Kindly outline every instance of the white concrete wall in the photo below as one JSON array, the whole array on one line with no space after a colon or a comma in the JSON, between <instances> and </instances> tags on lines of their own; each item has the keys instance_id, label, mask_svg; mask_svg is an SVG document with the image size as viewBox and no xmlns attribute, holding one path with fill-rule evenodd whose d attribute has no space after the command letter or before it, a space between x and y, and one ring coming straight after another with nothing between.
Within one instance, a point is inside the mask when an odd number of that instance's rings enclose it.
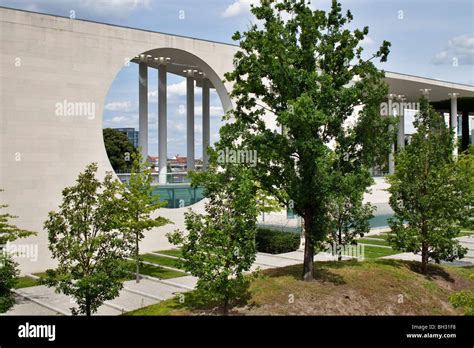
<instances>
[{"instance_id":1,"label":"white concrete wall","mask_svg":"<svg viewBox=\"0 0 474 348\"><path fill-rule=\"evenodd\" d=\"M159 48L178 48L196 56L208 64L222 80L225 72L232 70L232 59L237 47L205 41L70 19L0 8L0 187L5 190L0 196L0 202L9 204L8 212L20 216L15 222L19 227L39 232L38 236L20 240L16 244L38 245L39 254L38 262L27 258L17 258L22 272L38 272L54 265L47 247L47 234L42 227L49 211L55 210L61 201L61 189L73 184L78 174L91 162L98 162L100 175L112 170L106 154L102 136L102 115L104 102L110 86L126 60L146 51ZM183 209L163 210L159 213L173 220L175 224L148 232L142 246L144 251L156 250L168 246L164 234L168 231L183 227ZM91 119L84 116L58 116L55 112L55 104L65 100L72 102L86 102L95 104L95 118ZM194 205L194 209L203 210L203 202Z\"/></svg>"}]
</instances>

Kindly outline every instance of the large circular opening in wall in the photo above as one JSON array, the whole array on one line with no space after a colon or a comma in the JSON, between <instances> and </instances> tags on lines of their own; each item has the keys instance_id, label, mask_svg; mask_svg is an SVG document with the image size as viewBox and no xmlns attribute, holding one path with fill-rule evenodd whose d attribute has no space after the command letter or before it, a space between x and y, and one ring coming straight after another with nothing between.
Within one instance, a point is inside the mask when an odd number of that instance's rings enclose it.
<instances>
[{"instance_id":1,"label":"large circular opening in wall","mask_svg":"<svg viewBox=\"0 0 474 348\"><path fill-rule=\"evenodd\" d=\"M140 53L124 65L110 87L104 107L103 122L104 143L111 166L120 180L127 183L130 178L131 154L140 151L148 166L152 170L153 184L153 194L158 196L161 201L167 202L167 208L182 208L198 202L203 198L203 190L199 188L191 188L187 172L206 170L208 160L206 148L218 140L219 130L223 123L222 117L231 107L230 99L220 76L205 62L193 54L182 50L170 48L159 48Z\"/></svg>"}]
</instances>

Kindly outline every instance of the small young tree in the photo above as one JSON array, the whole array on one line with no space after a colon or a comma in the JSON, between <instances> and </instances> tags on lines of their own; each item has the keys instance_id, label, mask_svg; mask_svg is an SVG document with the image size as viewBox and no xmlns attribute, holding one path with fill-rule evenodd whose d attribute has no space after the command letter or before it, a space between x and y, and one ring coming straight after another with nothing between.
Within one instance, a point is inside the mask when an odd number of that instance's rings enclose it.
<instances>
[{"instance_id":1,"label":"small young tree","mask_svg":"<svg viewBox=\"0 0 474 348\"><path fill-rule=\"evenodd\" d=\"M257 184L256 199L258 213L260 213L262 217L262 221L265 222L265 214L280 211L283 209L281 205L278 200L271 196L259 187L261 186Z\"/></svg>"},{"instance_id":2,"label":"small young tree","mask_svg":"<svg viewBox=\"0 0 474 348\"><path fill-rule=\"evenodd\" d=\"M19 274L19 270L17 268L17 264L15 263L10 255L0 250L0 313L3 313L9 310L15 303L15 299L13 294L11 290L17 282L17 278Z\"/></svg>"},{"instance_id":3,"label":"small young tree","mask_svg":"<svg viewBox=\"0 0 474 348\"><path fill-rule=\"evenodd\" d=\"M464 193L465 198L467 203L466 208L466 213L463 218L460 222L461 227L470 229L474 229L474 146L472 145L463 153L459 154L458 161L459 174L463 177L462 181L466 183L466 189Z\"/></svg>"},{"instance_id":4,"label":"small young tree","mask_svg":"<svg viewBox=\"0 0 474 348\"><path fill-rule=\"evenodd\" d=\"M426 274L429 260L433 260L438 263L442 260L451 261L463 257L467 251L453 238L458 235L459 229L458 225L467 213L469 190L469 181L465 179L465 173L452 155L454 146L452 132L446 125L442 116L433 110L426 99L422 97L420 105L420 111L414 124L418 132L413 135L411 142L396 157L396 173L388 178L390 185L388 190L391 195L389 202L394 212L394 216L388 220L391 230L388 241L399 250L421 254L422 261L421 266L422 273Z\"/></svg>"},{"instance_id":5,"label":"small young tree","mask_svg":"<svg viewBox=\"0 0 474 348\"><path fill-rule=\"evenodd\" d=\"M15 302L13 294L11 290L16 283L19 272L17 268L17 265L12 258L13 255L8 254L8 250L6 250L6 244L21 238L25 238L36 234L37 233L21 229L11 223L10 220L18 217L7 213L2 213L0 216L0 313L6 312L8 310L13 306ZM0 209L8 208L8 205L4 204L0 204ZM3 192L0 188L0 193Z\"/></svg>"},{"instance_id":6,"label":"small young tree","mask_svg":"<svg viewBox=\"0 0 474 348\"><path fill-rule=\"evenodd\" d=\"M191 210L185 214L185 223L188 234L182 231L176 231L168 236L171 243L182 247L184 266L187 271L198 278L197 289L210 300L220 302L225 316L236 301L243 299L247 293L250 280L244 273L249 271L255 259L256 252L255 243L257 208L255 198L255 187L247 170L236 167L228 167L225 171L217 172L211 169L207 172L194 176L193 184L205 186L205 195L208 200L206 204L206 215L196 213Z\"/></svg>"},{"instance_id":7,"label":"small young tree","mask_svg":"<svg viewBox=\"0 0 474 348\"><path fill-rule=\"evenodd\" d=\"M347 175L339 178L339 190L335 192L330 204L329 214L330 224L330 230L328 234L328 243L332 246L333 252L337 253L339 262L342 260L342 248L349 245L354 244L357 237L361 237L370 231L370 220L373 216L375 208L369 203L363 203L363 196L364 192L361 188L366 185L356 184L357 181L364 180L372 180L367 176Z\"/></svg>"},{"instance_id":8,"label":"small young tree","mask_svg":"<svg viewBox=\"0 0 474 348\"><path fill-rule=\"evenodd\" d=\"M152 180L151 170L148 167L146 161L143 160L139 151L132 155L133 163L131 167L131 174L129 183L124 185L122 194L123 200L123 206L126 218L121 227L124 232L133 236L135 243L134 253L136 261L136 281L138 284L140 278L139 271L140 264L139 251L139 243L144 237L144 232L156 227L164 226L172 221L160 216L151 219L151 214L159 208L165 206L167 202L160 202L157 195L153 196L151 184Z\"/></svg>"},{"instance_id":9,"label":"small young tree","mask_svg":"<svg viewBox=\"0 0 474 348\"><path fill-rule=\"evenodd\" d=\"M119 195L120 191L120 183L114 180L111 173L107 173L102 183L96 177L97 165L93 163L86 167L85 171L79 175L76 184L63 190L63 200L57 212L50 212L48 219L43 225L48 232L49 246L53 256L59 263L56 269L47 271L46 284L55 287L57 291L73 297L78 305L78 309L72 308L73 315L84 314L88 316L97 311L104 301L111 300L117 296L122 288L122 279L127 275L127 258L133 248L132 238L119 230L124 214Z\"/></svg>"},{"instance_id":10,"label":"small young tree","mask_svg":"<svg viewBox=\"0 0 474 348\"><path fill-rule=\"evenodd\" d=\"M12 242L18 239L25 238L36 234L37 233L21 229L14 225L10 223L10 220L18 217L7 213L2 213L0 216L0 249L9 242ZM8 208L8 204L0 204L0 209ZM0 193L5 190L0 189Z\"/></svg>"}]
</instances>

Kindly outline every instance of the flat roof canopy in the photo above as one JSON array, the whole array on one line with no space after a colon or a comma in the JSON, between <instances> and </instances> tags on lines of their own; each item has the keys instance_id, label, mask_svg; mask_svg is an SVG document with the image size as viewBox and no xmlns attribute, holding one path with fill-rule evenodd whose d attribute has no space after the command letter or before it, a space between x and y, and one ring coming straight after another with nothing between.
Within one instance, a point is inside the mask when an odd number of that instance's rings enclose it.
<instances>
[{"instance_id":1,"label":"flat roof canopy","mask_svg":"<svg viewBox=\"0 0 474 348\"><path fill-rule=\"evenodd\" d=\"M459 93L459 98L466 97L474 97L474 86L465 85L415 76L390 72L386 72L385 80L389 86L389 93L394 94L404 95L407 101L417 101L421 96L420 89L430 89L429 96L430 101L434 102L449 99L449 93Z\"/></svg>"}]
</instances>

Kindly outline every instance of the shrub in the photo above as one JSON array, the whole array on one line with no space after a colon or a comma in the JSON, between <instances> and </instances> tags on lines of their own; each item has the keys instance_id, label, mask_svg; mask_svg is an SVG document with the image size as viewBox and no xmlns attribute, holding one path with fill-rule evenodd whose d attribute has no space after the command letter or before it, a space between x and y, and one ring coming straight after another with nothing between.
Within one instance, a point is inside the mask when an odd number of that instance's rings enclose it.
<instances>
[{"instance_id":1,"label":"shrub","mask_svg":"<svg viewBox=\"0 0 474 348\"><path fill-rule=\"evenodd\" d=\"M267 253L276 254L294 251L298 249L300 244L300 234L298 233L286 231L258 228L256 236L256 246L258 251Z\"/></svg>"},{"instance_id":2,"label":"shrub","mask_svg":"<svg viewBox=\"0 0 474 348\"><path fill-rule=\"evenodd\" d=\"M451 303L455 308L459 308L460 307L464 309L465 313L465 315L473 316L474 314L474 292L472 291L462 291L449 296L449 300Z\"/></svg>"}]
</instances>

